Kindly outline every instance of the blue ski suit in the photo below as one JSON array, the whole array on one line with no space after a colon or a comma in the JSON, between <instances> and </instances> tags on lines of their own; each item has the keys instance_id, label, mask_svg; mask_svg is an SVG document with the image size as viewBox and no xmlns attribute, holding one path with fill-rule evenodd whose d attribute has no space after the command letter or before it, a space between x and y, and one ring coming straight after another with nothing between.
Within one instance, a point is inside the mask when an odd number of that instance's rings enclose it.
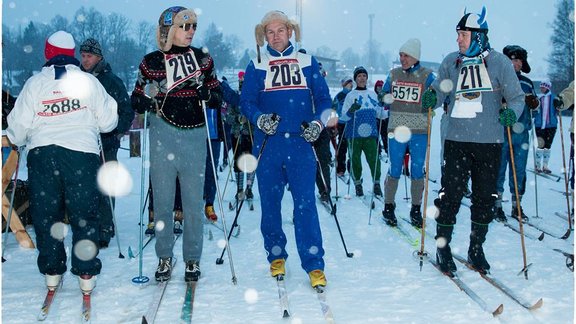
<instances>
[{"instance_id":1,"label":"blue ski suit","mask_svg":"<svg viewBox=\"0 0 576 324\"><path fill-rule=\"evenodd\" d=\"M325 124L324 116L329 116L332 102L325 79L321 76L317 60L310 55L296 52L291 43L283 52L279 52L268 46L260 61L252 60L246 69L240 104L242 113L255 125L262 114L275 113L281 118L275 135L267 136L256 127L254 133L254 155L258 156L262 145L266 143L259 160L256 172L261 203L261 230L269 263L277 259L286 259L288 254L285 248L287 240L282 228L281 202L287 184L290 188L294 207L293 216L296 245L301 261L302 268L307 272L318 269L324 270L322 238L315 201L315 178L317 165L311 145L300 136L302 123L317 120Z\"/></svg>"}]
</instances>

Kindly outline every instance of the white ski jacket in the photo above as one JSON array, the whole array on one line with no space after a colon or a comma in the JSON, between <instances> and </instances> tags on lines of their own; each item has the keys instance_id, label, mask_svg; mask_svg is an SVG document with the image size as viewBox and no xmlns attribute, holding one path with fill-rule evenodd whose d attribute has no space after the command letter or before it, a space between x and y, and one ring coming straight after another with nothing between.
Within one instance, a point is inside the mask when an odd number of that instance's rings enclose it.
<instances>
[{"instance_id":1,"label":"white ski jacket","mask_svg":"<svg viewBox=\"0 0 576 324\"><path fill-rule=\"evenodd\" d=\"M118 125L117 102L109 95L97 79L92 75L81 71L77 65L67 64L63 66L54 65L42 67L41 72L28 79L16 101L14 108L8 116L8 126L6 133L11 142L18 146L26 145L28 150L42 146L55 145L76 151L99 154L98 134L112 131Z\"/></svg>"}]
</instances>

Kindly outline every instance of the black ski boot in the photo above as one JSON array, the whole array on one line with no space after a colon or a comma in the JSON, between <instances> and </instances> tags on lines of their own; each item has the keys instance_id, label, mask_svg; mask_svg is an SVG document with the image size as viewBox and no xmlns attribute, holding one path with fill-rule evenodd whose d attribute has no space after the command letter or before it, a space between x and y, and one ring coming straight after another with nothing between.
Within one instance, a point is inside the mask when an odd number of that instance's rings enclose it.
<instances>
[{"instance_id":1,"label":"black ski boot","mask_svg":"<svg viewBox=\"0 0 576 324\"><path fill-rule=\"evenodd\" d=\"M422 215L420 208L422 206L418 205L412 205L412 207L410 213L411 224L415 227L421 229L423 224Z\"/></svg>"},{"instance_id":2,"label":"black ski boot","mask_svg":"<svg viewBox=\"0 0 576 324\"><path fill-rule=\"evenodd\" d=\"M495 210L494 215L494 219L499 222L507 222L507 220L502 208L503 207L496 207Z\"/></svg>"},{"instance_id":3,"label":"black ski boot","mask_svg":"<svg viewBox=\"0 0 576 324\"><path fill-rule=\"evenodd\" d=\"M254 196L251 188L247 188L245 192L246 194L246 199L250 199L249 200L254 198Z\"/></svg>"},{"instance_id":4,"label":"black ski boot","mask_svg":"<svg viewBox=\"0 0 576 324\"><path fill-rule=\"evenodd\" d=\"M439 266L441 271L445 274L450 277L454 277L457 270L457 268L454 262L449 243L451 242L452 234L454 225L443 225L437 224L437 233L435 237L437 243L436 260Z\"/></svg>"},{"instance_id":5,"label":"black ski boot","mask_svg":"<svg viewBox=\"0 0 576 324\"><path fill-rule=\"evenodd\" d=\"M373 192L375 196L379 196L382 197L383 195L382 190L380 184L381 183L375 183L373 187Z\"/></svg>"},{"instance_id":6,"label":"black ski boot","mask_svg":"<svg viewBox=\"0 0 576 324\"><path fill-rule=\"evenodd\" d=\"M201 273L199 265L199 261L191 260L186 262L185 275L185 282L198 281L199 277L200 277Z\"/></svg>"},{"instance_id":7,"label":"black ski boot","mask_svg":"<svg viewBox=\"0 0 576 324\"><path fill-rule=\"evenodd\" d=\"M171 256L166 258L159 258L159 261L156 273L155 272L155 277L156 281L160 282L169 280L171 278L172 266L172 260Z\"/></svg>"},{"instance_id":8,"label":"black ski boot","mask_svg":"<svg viewBox=\"0 0 576 324\"><path fill-rule=\"evenodd\" d=\"M393 227L397 226L397 219L395 215L395 204L391 203L386 203L382 212L384 220L386 224Z\"/></svg>"},{"instance_id":9,"label":"black ski boot","mask_svg":"<svg viewBox=\"0 0 576 324\"><path fill-rule=\"evenodd\" d=\"M518 208L515 206L512 207L512 211L511 213L513 219L518 220ZM522 207L520 207L521 214L521 218L523 223L527 223L529 219L528 218L528 217L523 211Z\"/></svg>"},{"instance_id":10,"label":"black ski boot","mask_svg":"<svg viewBox=\"0 0 576 324\"><path fill-rule=\"evenodd\" d=\"M356 196L360 197L364 196L362 184L360 183L361 184L356 184L355 187L356 192Z\"/></svg>"},{"instance_id":11,"label":"black ski boot","mask_svg":"<svg viewBox=\"0 0 576 324\"><path fill-rule=\"evenodd\" d=\"M470 245L468 251L468 262L479 272L483 274L488 274L489 272L490 266L485 257L482 246L485 240L488 229L488 224L479 224L473 222L471 226Z\"/></svg>"}]
</instances>

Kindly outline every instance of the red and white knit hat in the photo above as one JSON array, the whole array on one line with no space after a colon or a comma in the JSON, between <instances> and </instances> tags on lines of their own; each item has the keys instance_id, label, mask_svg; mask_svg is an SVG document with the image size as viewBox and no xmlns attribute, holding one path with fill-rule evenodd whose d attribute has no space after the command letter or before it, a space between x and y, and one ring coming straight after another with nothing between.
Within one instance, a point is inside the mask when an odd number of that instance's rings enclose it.
<instances>
[{"instance_id":1,"label":"red and white knit hat","mask_svg":"<svg viewBox=\"0 0 576 324\"><path fill-rule=\"evenodd\" d=\"M47 60L49 60L56 56L61 55L65 55L69 56L74 57L75 51L75 44L73 36L71 34L64 31L57 31L50 36L46 41L45 48L45 56Z\"/></svg>"}]
</instances>

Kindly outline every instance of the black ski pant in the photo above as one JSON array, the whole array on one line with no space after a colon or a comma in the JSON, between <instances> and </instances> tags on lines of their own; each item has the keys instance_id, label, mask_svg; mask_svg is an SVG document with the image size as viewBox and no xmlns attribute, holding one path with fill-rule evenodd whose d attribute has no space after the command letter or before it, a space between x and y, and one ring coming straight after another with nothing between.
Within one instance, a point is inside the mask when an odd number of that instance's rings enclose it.
<instances>
[{"instance_id":1,"label":"black ski pant","mask_svg":"<svg viewBox=\"0 0 576 324\"><path fill-rule=\"evenodd\" d=\"M316 174L316 185L320 194L326 193L330 194L331 190L330 183L330 162L332 158L330 150L330 143L331 139L328 130L328 128L324 128L320 134L319 138L313 143L314 148L315 148L319 164ZM325 180L323 182L322 176Z\"/></svg>"},{"instance_id":2,"label":"black ski pant","mask_svg":"<svg viewBox=\"0 0 576 324\"><path fill-rule=\"evenodd\" d=\"M36 235L36 242L39 252L37 263L41 274L63 274L67 268L67 259L64 244L64 240L66 232L64 222L65 214L67 214L72 232L71 266L71 272L76 275L99 275L102 265L98 258L99 226L97 211L100 194L97 187L96 177L100 162L98 154L75 151L54 145L33 148L27 155L30 202L30 210Z\"/></svg>"},{"instance_id":3,"label":"black ski pant","mask_svg":"<svg viewBox=\"0 0 576 324\"><path fill-rule=\"evenodd\" d=\"M112 211L115 205L115 198L102 194L99 196L98 214L98 218L100 222L99 230L100 232L100 241L110 242L111 238L115 236L115 231ZM104 158L102 163L106 162L117 161L117 154L120 144L120 143L115 134L110 135L106 134L101 136L102 140L102 151ZM109 204L112 203L112 206Z\"/></svg>"},{"instance_id":4,"label":"black ski pant","mask_svg":"<svg viewBox=\"0 0 576 324\"><path fill-rule=\"evenodd\" d=\"M252 146L253 148L252 141L250 135L246 134L245 136L244 134L239 136L235 135L232 136L232 141L234 153L234 172L245 172L237 167L237 162L240 157L245 154L252 154Z\"/></svg>"},{"instance_id":5,"label":"black ski pant","mask_svg":"<svg viewBox=\"0 0 576 324\"><path fill-rule=\"evenodd\" d=\"M482 143L460 142L446 140L444 144L444 154L443 158L444 170L441 180L442 188L439 194L440 200L439 204L440 214L436 221L443 225L454 225L456 221L456 216L459 210L461 201L466 191L469 173L472 181L471 210L471 221L480 224L489 224L493 218L493 207L497 196L496 185L500 165L502 144L498 143Z\"/></svg>"},{"instance_id":6,"label":"black ski pant","mask_svg":"<svg viewBox=\"0 0 576 324\"><path fill-rule=\"evenodd\" d=\"M338 143L336 157L337 155L337 161L336 165L337 173L345 173L347 168L346 163L347 155L347 151L348 145L347 140L344 135L344 130L347 123L338 123L337 128L338 126Z\"/></svg>"}]
</instances>

